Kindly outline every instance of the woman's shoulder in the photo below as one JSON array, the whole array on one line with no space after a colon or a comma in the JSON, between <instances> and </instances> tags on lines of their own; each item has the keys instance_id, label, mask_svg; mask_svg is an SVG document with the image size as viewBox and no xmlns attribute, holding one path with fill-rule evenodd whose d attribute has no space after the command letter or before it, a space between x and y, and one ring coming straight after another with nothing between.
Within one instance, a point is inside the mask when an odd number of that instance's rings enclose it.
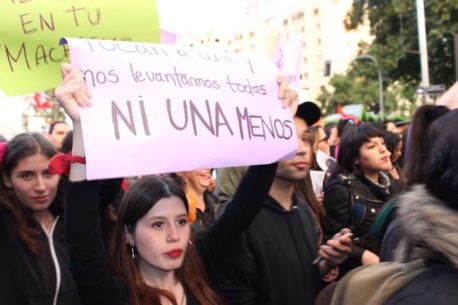
<instances>
[{"instance_id":1,"label":"woman's shoulder","mask_svg":"<svg viewBox=\"0 0 458 305\"><path fill-rule=\"evenodd\" d=\"M331 191L343 191L347 192L349 188L351 188L355 183L357 179L355 176L351 175L336 174L338 175L333 175L329 177L326 181L324 186L324 190L325 194L330 192Z\"/></svg>"},{"instance_id":2,"label":"woman's shoulder","mask_svg":"<svg viewBox=\"0 0 458 305\"><path fill-rule=\"evenodd\" d=\"M397 292L385 305L412 304L419 305L436 303L446 305L457 304L458 300L458 291L456 288L458 284L458 269L453 267L454 266L438 264L427 268L423 271L407 285Z\"/></svg>"},{"instance_id":3,"label":"woman's shoulder","mask_svg":"<svg viewBox=\"0 0 458 305\"><path fill-rule=\"evenodd\" d=\"M356 178L354 175L336 174L333 174L326 179L325 186L333 186L337 185L346 186L350 185Z\"/></svg>"}]
</instances>

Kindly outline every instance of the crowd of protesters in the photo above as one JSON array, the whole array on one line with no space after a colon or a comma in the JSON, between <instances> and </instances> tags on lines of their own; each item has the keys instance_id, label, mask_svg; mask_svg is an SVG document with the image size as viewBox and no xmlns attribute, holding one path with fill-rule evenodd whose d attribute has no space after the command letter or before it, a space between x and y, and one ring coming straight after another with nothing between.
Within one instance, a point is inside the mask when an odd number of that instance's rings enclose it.
<instances>
[{"instance_id":1,"label":"crowd of protesters","mask_svg":"<svg viewBox=\"0 0 458 305\"><path fill-rule=\"evenodd\" d=\"M342 282L352 270L386 261L409 262L419 258L426 263L423 270L388 296L383 304L457 304L458 296L455 288L458 283L458 138L454 133L458 123L458 111L441 106L424 105L417 110L405 132L388 125L360 121L347 116L335 124L323 125L319 108L312 102L298 104L297 92L287 88L284 78L278 81L279 103L291 110L297 135L298 148L293 159L271 164L232 168L204 169L139 177L87 181L79 107L91 107L92 101L80 70L68 64L62 64L64 80L56 90L56 97L72 121L72 131L64 121L53 124L48 138L36 133L22 133L8 140L0 139L0 302L7 304L29 305L118 304L169 304L312 305L334 295L330 285Z\"/></svg>"}]
</instances>

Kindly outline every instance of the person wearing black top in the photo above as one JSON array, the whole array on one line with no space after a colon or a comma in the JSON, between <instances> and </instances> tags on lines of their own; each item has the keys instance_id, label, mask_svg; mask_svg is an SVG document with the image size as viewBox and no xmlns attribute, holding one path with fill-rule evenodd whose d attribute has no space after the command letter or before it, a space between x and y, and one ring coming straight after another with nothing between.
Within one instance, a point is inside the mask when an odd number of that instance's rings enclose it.
<instances>
[{"instance_id":1,"label":"person wearing black top","mask_svg":"<svg viewBox=\"0 0 458 305\"><path fill-rule=\"evenodd\" d=\"M330 268L343 261L351 250L351 240L343 235L350 232L349 228L345 229L335 235L330 244L342 252L336 251L332 262L325 259L321 260L317 263L313 263L319 254L324 258L324 253L318 251L321 240L321 234L319 226L309 205L295 193L295 182L305 179L311 164L311 158L312 146L305 133L307 126L306 118L299 111L294 118L299 147L293 159L279 162L273 183L269 190L269 196L263 200L261 209L249 226L240 236L231 249L223 258L224 264L218 274L219 289L231 304L249 305L253 304L266 305L284 304L293 305L313 304L316 297L321 287L321 278ZM222 218L227 213L227 209L222 214ZM330 245L321 246L322 250Z\"/></svg>"},{"instance_id":2,"label":"person wearing black top","mask_svg":"<svg viewBox=\"0 0 458 305\"><path fill-rule=\"evenodd\" d=\"M60 183L60 175L52 174L47 170L50 159L57 153L52 143L41 134L37 133L19 133L8 142L0 143L0 304L29 305L80 305L81 301L69 267L70 263L65 240L63 214L63 187Z\"/></svg>"},{"instance_id":3,"label":"person wearing black top","mask_svg":"<svg viewBox=\"0 0 458 305\"><path fill-rule=\"evenodd\" d=\"M337 161L337 166L325 183L323 201L326 212L326 216L324 228L325 237L330 237L344 227L349 227L353 229L355 241L351 258L340 267L340 275L357 266L379 262L378 256L380 243L370 235L371 228L377 216L391 197L390 190L390 182L388 176L385 172L391 168L390 153L385 145L382 131L369 125L360 125L358 126L348 126L341 139L340 150Z\"/></svg>"},{"instance_id":4,"label":"person wearing black top","mask_svg":"<svg viewBox=\"0 0 458 305\"><path fill-rule=\"evenodd\" d=\"M193 235L187 219L188 207L186 197L181 187L164 177L144 177L131 186L123 198L113 234L112 260L110 264L99 226L98 181L86 181L85 164L72 163L70 169L65 218L67 229L66 233L73 274L84 304L128 304L133 305L148 304L194 304L207 305L226 304L213 285L221 268L221 259L257 214L267 196L278 164L252 166L242 180L232 201L228 204L224 214L214 225ZM72 156L84 155L79 107L90 107L89 94L80 70L68 64L62 64L64 81L56 90L56 97L72 119L74 128ZM322 260L319 266L341 262L350 246L341 240L333 240L319 250ZM286 107L297 102L297 95L285 90L285 84L279 79L279 95Z\"/></svg>"}]
</instances>

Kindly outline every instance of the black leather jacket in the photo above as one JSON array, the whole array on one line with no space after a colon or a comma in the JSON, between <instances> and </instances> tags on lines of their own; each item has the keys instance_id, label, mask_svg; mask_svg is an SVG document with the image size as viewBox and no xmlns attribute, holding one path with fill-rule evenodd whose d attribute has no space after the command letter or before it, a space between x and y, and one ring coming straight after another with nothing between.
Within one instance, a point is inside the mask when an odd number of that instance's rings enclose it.
<instances>
[{"instance_id":1,"label":"black leather jacket","mask_svg":"<svg viewBox=\"0 0 458 305\"><path fill-rule=\"evenodd\" d=\"M379 249L379 242L374 239L370 234L371 227L375 220L387 201L390 199L389 182L388 177L384 174L380 174L384 184L376 184L370 180L363 176L350 176L338 175L330 177L326 182L324 189L324 197L323 202L326 212L326 217L324 229L325 238L329 239L342 228L346 227L351 228L354 234L354 247L352 256L354 260L354 264L359 265L361 261L361 257L365 249L378 253Z\"/></svg>"}]
</instances>

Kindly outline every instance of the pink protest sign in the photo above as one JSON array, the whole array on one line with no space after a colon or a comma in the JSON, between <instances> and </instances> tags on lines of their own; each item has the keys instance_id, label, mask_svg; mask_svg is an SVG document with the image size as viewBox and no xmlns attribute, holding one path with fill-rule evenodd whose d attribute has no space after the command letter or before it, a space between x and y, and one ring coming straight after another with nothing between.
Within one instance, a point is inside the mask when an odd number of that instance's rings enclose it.
<instances>
[{"instance_id":1,"label":"pink protest sign","mask_svg":"<svg viewBox=\"0 0 458 305\"><path fill-rule=\"evenodd\" d=\"M296 88L298 85L300 73L300 58L302 47L303 42L299 39L290 39L280 42L278 45L275 53L273 57L273 61L277 66L280 72L280 74L287 78L291 87Z\"/></svg>"},{"instance_id":2,"label":"pink protest sign","mask_svg":"<svg viewBox=\"0 0 458 305\"><path fill-rule=\"evenodd\" d=\"M166 44L174 44L176 41L176 34L168 31L162 30L160 30L161 39L161 43Z\"/></svg>"},{"instance_id":3,"label":"pink protest sign","mask_svg":"<svg viewBox=\"0 0 458 305\"><path fill-rule=\"evenodd\" d=\"M92 107L81 109L81 116L86 153L88 179L123 177L197 169L269 163L282 159L292 158L297 148L297 139L290 110L283 108L277 97L277 69L273 63L245 58L235 54L211 50L178 47L173 45L85 39L67 39L72 63L82 70L92 94Z\"/></svg>"}]
</instances>

